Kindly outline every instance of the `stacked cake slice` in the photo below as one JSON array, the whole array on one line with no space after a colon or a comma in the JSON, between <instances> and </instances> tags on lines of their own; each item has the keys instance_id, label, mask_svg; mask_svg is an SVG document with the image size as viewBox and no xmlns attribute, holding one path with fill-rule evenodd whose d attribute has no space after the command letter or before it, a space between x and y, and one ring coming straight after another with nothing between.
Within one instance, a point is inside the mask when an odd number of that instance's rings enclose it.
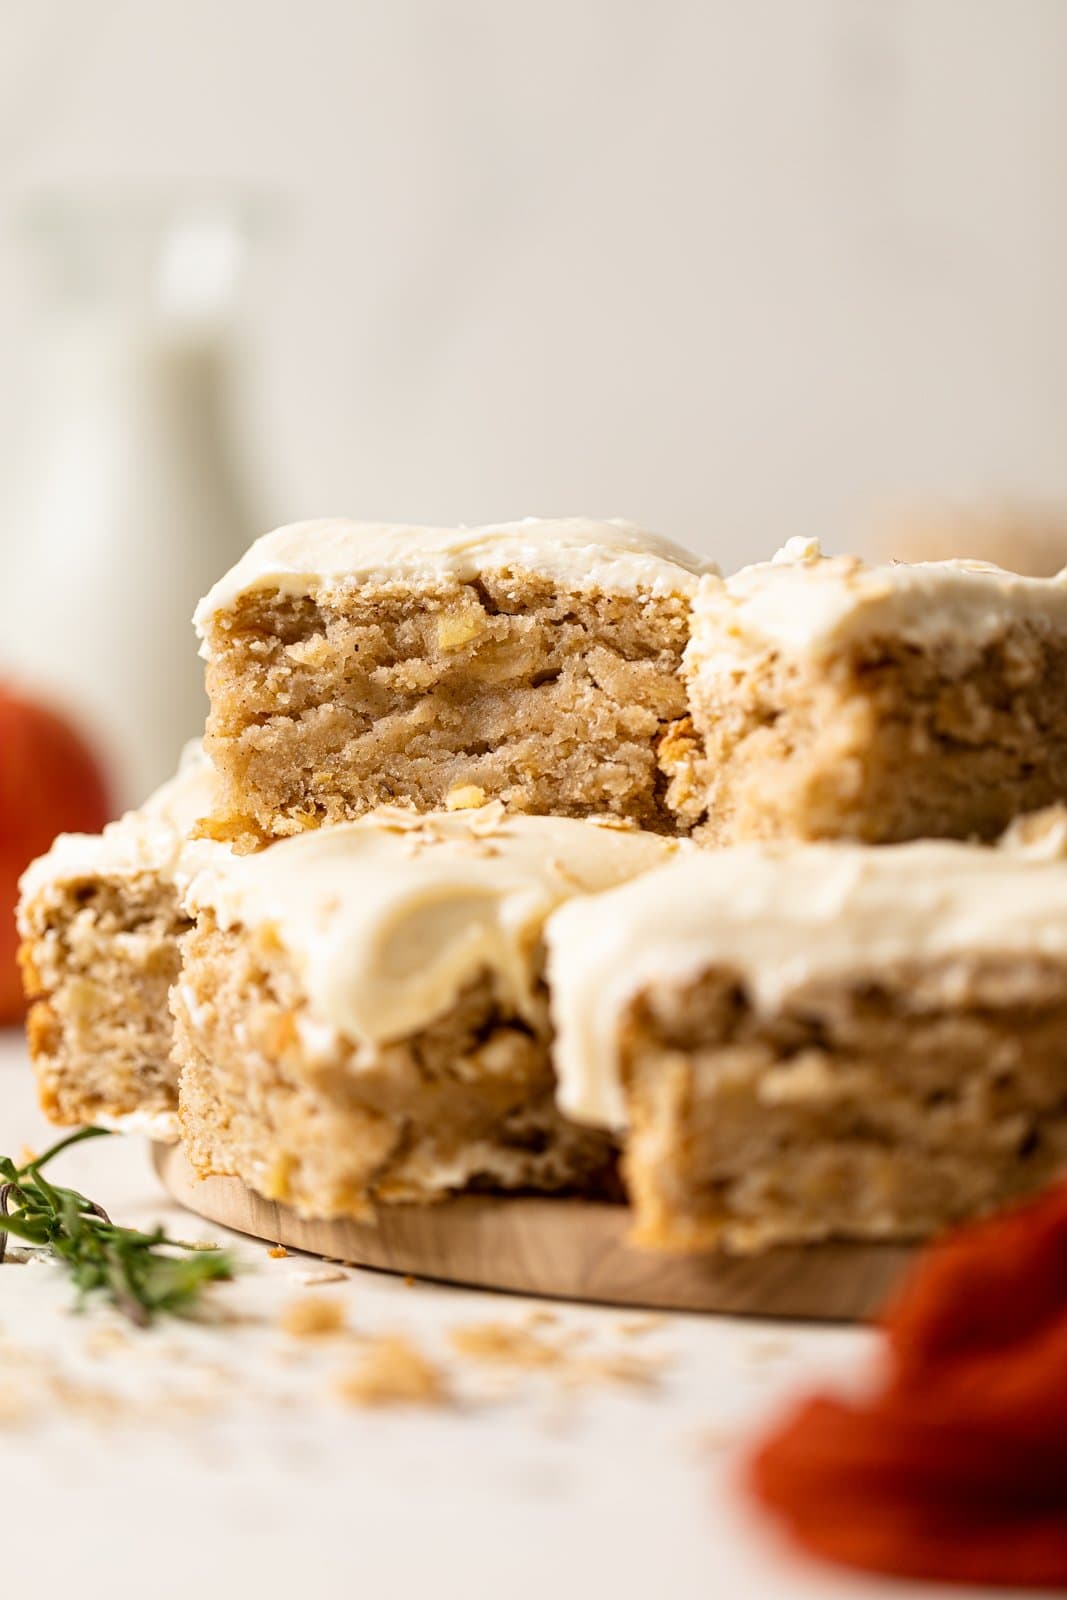
<instances>
[{"instance_id":1,"label":"stacked cake slice","mask_svg":"<svg viewBox=\"0 0 1067 1600\"><path fill-rule=\"evenodd\" d=\"M1067 864L1005 849L923 841L879 848L844 845L743 845L694 855L591 902L564 907L549 927L550 961L562 1106L584 1122L614 1130L627 1141L626 1174L642 1240L671 1249L748 1249L828 1237L917 1238L1036 1188L1067 1167Z\"/></svg>"},{"instance_id":2,"label":"stacked cake slice","mask_svg":"<svg viewBox=\"0 0 1067 1600\"><path fill-rule=\"evenodd\" d=\"M182 1065L182 1125L188 1153L199 1170L236 1172L262 1193L313 1215L362 1214L373 1201L427 1199L465 1187L553 1189L601 1186L610 1173L613 1147L604 1135L571 1125L556 1109L542 935L545 922L563 901L611 888L666 860L678 848L658 835L566 819L502 815L498 806L449 815L386 809L240 857L220 853L193 878L185 904L196 925L184 942L183 972L171 995L176 1022L176 1058Z\"/></svg>"},{"instance_id":3,"label":"stacked cake slice","mask_svg":"<svg viewBox=\"0 0 1067 1600\"><path fill-rule=\"evenodd\" d=\"M360 815L382 803L407 802L422 810L471 805L498 797L516 811L577 817L610 813L659 832L676 833L680 822L665 803L657 753L660 737L687 705L679 670L699 563L686 553L627 524L568 520L470 529L402 528L323 522L288 527L258 542L197 608L211 706L206 745L221 779L216 835L252 844Z\"/></svg>"},{"instance_id":4,"label":"stacked cake slice","mask_svg":"<svg viewBox=\"0 0 1067 1600\"><path fill-rule=\"evenodd\" d=\"M42 1108L53 1121L66 1125L121 1120L150 1128L157 1136L173 1136L178 1074L171 1058L172 1028L167 996L180 968L179 939L192 925L180 902L181 863L191 831L213 802L213 774L198 744L187 751L177 775L137 810L109 825L101 836L61 835L47 854L32 864L22 879L18 918L24 983L30 1003L28 1033Z\"/></svg>"},{"instance_id":5,"label":"stacked cake slice","mask_svg":"<svg viewBox=\"0 0 1067 1600\"><path fill-rule=\"evenodd\" d=\"M687 554L626 524L570 521L459 530L309 522L261 539L197 609L211 705L204 748L158 796L95 840L63 840L25 876L20 914L34 1053L44 1107L56 1121L170 1116L197 1171L230 1174L312 1216L371 1216L378 1204L433 1201L467 1189L611 1194L619 1146L641 1240L656 1247L756 1249L787 1240L918 1236L1036 1186L1067 1167L1067 872L1055 819L1001 850L984 843L1015 818L1067 795L1067 579L1027 580L976 563L874 568L803 545L724 581Z\"/></svg>"},{"instance_id":6,"label":"stacked cake slice","mask_svg":"<svg viewBox=\"0 0 1067 1600\"><path fill-rule=\"evenodd\" d=\"M1026 578L983 563L953 561L871 567L854 557L824 558L815 543L795 540L772 561L747 568L726 581L708 574L697 587L684 666L691 716L662 740L662 764L672 780L666 802L708 842L728 843L757 838L848 839L880 844L924 837L992 839L1016 816L1067 796L1067 572L1054 579Z\"/></svg>"}]
</instances>

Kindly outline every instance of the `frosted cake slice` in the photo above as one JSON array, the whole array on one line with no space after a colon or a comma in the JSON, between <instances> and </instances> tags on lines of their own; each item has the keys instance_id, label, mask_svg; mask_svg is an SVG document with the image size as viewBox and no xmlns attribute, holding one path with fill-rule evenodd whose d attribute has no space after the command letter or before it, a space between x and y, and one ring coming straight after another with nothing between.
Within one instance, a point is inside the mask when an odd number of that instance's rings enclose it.
<instances>
[{"instance_id":1,"label":"frosted cake slice","mask_svg":"<svg viewBox=\"0 0 1067 1600\"><path fill-rule=\"evenodd\" d=\"M506 816L498 803L477 812L418 815L395 808L280 842L262 852L236 856L216 850L209 866L192 878L185 904L196 925L183 942L183 973L172 991L183 1145L200 1173L236 1174L263 1195L315 1216L364 1215L374 1202L431 1200L463 1188L562 1190L602 1183L613 1167L613 1144L602 1133L571 1126L556 1110L540 930L548 913L571 896L610 887L667 859L676 844L651 834L575 820Z\"/></svg>"},{"instance_id":2,"label":"frosted cake slice","mask_svg":"<svg viewBox=\"0 0 1067 1600\"><path fill-rule=\"evenodd\" d=\"M673 1249L756 1250L785 1241L918 1238L1035 1189L1067 1169L1067 863L1039 858L1049 841L1023 851L933 841L880 848L840 844L742 846L698 853L598 899L563 907L547 931L561 1107L577 1120L628 1134L623 1164L641 1243Z\"/></svg>"},{"instance_id":3,"label":"frosted cake slice","mask_svg":"<svg viewBox=\"0 0 1067 1600\"><path fill-rule=\"evenodd\" d=\"M815 545L794 539L774 561L744 569L727 580L706 576L697 591L685 667L691 714L662 742L662 763L671 780L668 798L680 815L715 843L764 837L848 838L879 844L921 837L992 838L1015 816L1067 796L1067 573L1051 579L1026 578L980 562L868 565L853 557L823 558Z\"/></svg>"},{"instance_id":4,"label":"frosted cake slice","mask_svg":"<svg viewBox=\"0 0 1067 1600\"><path fill-rule=\"evenodd\" d=\"M170 1062L171 1022L166 994L179 968L178 938L190 925L180 908L176 878L186 836L213 803L210 769L198 744L187 749L179 773L141 807L108 826L101 835L60 835L46 855L33 862L21 879L18 918L24 983L29 1000L28 1036L42 1108L51 1121L66 1125L133 1118L161 1138L176 1132L177 1075Z\"/></svg>"},{"instance_id":5,"label":"frosted cake slice","mask_svg":"<svg viewBox=\"0 0 1067 1600\"><path fill-rule=\"evenodd\" d=\"M612 814L664 833L678 830L665 801L656 752L660 735L686 708L678 667L687 638L689 602L701 564L689 554L626 523L571 520L441 529L319 520L283 528L258 541L199 605L196 615L211 702L206 744L222 780L214 835L248 844L359 816L380 803L408 803L420 810L469 806L497 797L518 812L575 816Z\"/></svg>"}]
</instances>

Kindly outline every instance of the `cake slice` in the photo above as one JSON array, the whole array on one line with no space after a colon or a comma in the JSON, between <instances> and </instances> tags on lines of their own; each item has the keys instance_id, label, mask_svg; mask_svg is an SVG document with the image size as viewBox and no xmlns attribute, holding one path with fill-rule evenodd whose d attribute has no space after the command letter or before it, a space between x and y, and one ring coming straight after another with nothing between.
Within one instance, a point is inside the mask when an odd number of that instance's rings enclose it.
<instances>
[{"instance_id":1,"label":"cake slice","mask_svg":"<svg viewBox=\"0 0 1067 1600\"><path fill-rule=\"evenodd\" d=\"M470 528L429 528L323 521L285 527L258 541L197 607L210 703L206 745L220 775L220 801L212 833L243 846L358 816L381 803L404 802L424 811L500 799L515 811L578 817L611 813L660 832L677 832L678 822L665 803L656 750L662 731L686 709L678 668L687 637L689 602L701 564L693 556L625 523L565 520Z\"/></svg>"},{"instance_id":2,"label":"cake slice","mask_svg":"<svg viewBox=\"0 0 1067 1600\"><path fill-rule=\"evenodd\" d=\"M705 576L696 596L685 666L691 713L662 741L661 758L671 781L667 800L709 842L730 843L756 838L853 839L878 844L921 837L992 838L1015 816L1067 796L1067 572L1054 579L1026 578L976 561L868 566L855 557L823 558L813 543L794 540L771 562L746 568L728 580Z\"/></svg>"},{"instance_id":3,"label":"cake slice","mask_svg":"<svg viewBox=\"0 0 1067 1600\"><path fill-rule=\"evenodd\" d=\"M101 835L60 835L46 855L33 862L21 879L18 916L24 984L31 1003L27 1030L42 1109L53 1122L65 1125L116 1121L143 1126L158 1137L174 1137L178 1077L170 1061L171 1021L166 994L179 969L178 938L190 925L180 907L176 878L186 836L212 803L211 771L198 744L187 748L178 775L154 794L144 806L109 825Z\"/></svg>"},{"instance_id":4,"label":"cake slice","mask_svg":"<svg viewBox=\"0 0 1067 1600\"><path fill-rule=\"evenodd\" d=\"M1067 1170L1067 863L1052 859L1064 836L1062 816L1050 834L1010 850L931 841L877 849L847 844L751 845L695 853L624 888L559 910L547 930L561 1108L577 1120L627 1134L624 1166L640 1243L669 1249L753 1251L776 1244L829 1238L912 1240L1025 1194Z\"/></svg>"},{"instance_id":5,"label":"cake slice","mask_svg":"<svg viewBox=\"0 0 1067 1600\"><path fill-rule=\"evenodd\" d=\"M236 1174L263 1195L313 1216L368 1215L374 1202L431 1200L467 1187L556 1190L600 1184L613 1168L613 1145L602 1133L570 1125L556 1110L540 932L546 915L572 895L605 889L665 860L678 845L651 834L575 820L506 816L498 803L478 811L421 816L395 808L236 856L218 849L192 880L184 903L196 925L183 942L183 971L172 992L183 1146L200 1173Z\"/></svg>"}]
</instances>

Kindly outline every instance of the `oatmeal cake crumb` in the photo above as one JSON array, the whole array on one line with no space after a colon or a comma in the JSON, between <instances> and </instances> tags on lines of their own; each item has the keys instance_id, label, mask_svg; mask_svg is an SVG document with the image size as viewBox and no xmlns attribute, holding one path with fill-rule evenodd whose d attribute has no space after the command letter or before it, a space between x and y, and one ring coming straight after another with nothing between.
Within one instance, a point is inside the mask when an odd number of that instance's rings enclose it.
<instances>
[{"instance_id":1,"label":"oatmeal cake crumb","mask_svg":"<svg viewBox=\"0 0 1067 1600\"><path fill-rule=\"evenodd\" d=\"M339 1299L322 1296L309 1295L289 1303L283 1310L279 1319L279 1325L285 1333L294 1338L314 1338L336 1334L344 1329L346 1321L345 1307Z\"/></svg>"},{"instance_id":2,"label":"oatmeal cake crumb","mask_svg":"<svg viewBox=\"0 0 1067 1600\"><path fill-rule=\"evenodd\" d=\"M501 1322L489 1322L454 1327L449 1331L450 1342L457 1353L479 1361L531 1368L540 1368L557 1365L564 1359L564 1352L527 1327Z\"/></svg>"},{"instance_id":3,"label":"oatmeal cake crumb","mask_svg":"<svg viewBox=\"0 0 1067 1600\"><path fill-rule=\"evenodd\" d=\"M345 1402L362 1406L416 1405L443 1406L452 1403L452 1393L446 1376L441 1368L431 1361L405 1335L382 1336L366 1346L355 1365L340 1378L336 1391Z\"/></svg>"}]
</instances>

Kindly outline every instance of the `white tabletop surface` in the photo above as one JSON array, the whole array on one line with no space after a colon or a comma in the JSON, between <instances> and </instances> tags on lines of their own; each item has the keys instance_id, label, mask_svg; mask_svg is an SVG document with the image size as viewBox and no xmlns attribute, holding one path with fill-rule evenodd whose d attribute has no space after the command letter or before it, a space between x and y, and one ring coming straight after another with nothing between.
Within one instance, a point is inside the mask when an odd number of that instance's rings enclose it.
<instances>
[{"instance_id":1,"label":"white tabletop surface","mask_svg":"<svg viewBox=\"0 0 1067 1600\"><path fill-rule=\"evenodd\" d=\"M735 1491L736 1472L747 1444L790 1393L818 1381L854 1381L871 1355L870 1335L854 1330L675 1315L636 1335L630 1313L562 1305L543 1336L584 1335L575 1350L665 1358L661 1379L653 1388L590 1380L568 1385L556 1371L498 1373L453 1353L448 1329L473 1322L524 1322L534 1301L421 1285L351 1268L338 1283L307 1285L321 1264L299 1254L272 1260L263 1245L234 1238L247 1272L217 1291L218 1304L235 1315L221 1327L172 1324L127 1337L107 1308L73 1315L70 1288L56 1268L33 1262L0 1267L0 1590L54 1596L207 1600L234 1595L393 1600L611 1596L611 1600L681 1600L933 1596L946 1590L877 1582L806 1562ZM162 1220L182 1237L221 1238L221 1232L166 1203L140 1140L114 1138L76 1148L55 1176L89 1193L125 1224ZM358 1357L361 1338L400 1331L448 1370L460 1402L451 1408L370 1409L348 1406L335 1394L338 1378ZM40 1149L52 1138L36 1109L22 1040L0 1034L0 1150ZM277 1321L287 1302L313 1293L343 1299L350 1333L314 1341L286 1336ZM28 1415L4 1420L5 1384L34 1396Z\"/></svg>"}]
</instances>

